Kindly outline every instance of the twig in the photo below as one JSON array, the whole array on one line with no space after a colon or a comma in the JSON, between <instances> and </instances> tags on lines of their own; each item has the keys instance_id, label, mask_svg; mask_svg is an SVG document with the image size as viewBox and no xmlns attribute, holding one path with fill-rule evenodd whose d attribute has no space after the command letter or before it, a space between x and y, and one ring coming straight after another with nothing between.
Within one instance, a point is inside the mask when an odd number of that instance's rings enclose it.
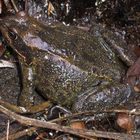
<instances>
[{"instance_id":1,"label":"twig","mask_svg":"<svg viewBox=\"0 0 140 140\"><path fill-rule=\"evenodd\" d=\"M51 103L49 101L41 103L42 104L32 106L32 107L26 109L22 107L14 105L0 99L0 105L1 105L10 110L17 113L24 114L28 113L31 114L43 111L50 106L51 106ZM65 117L59 118L56 119L51 121L52 122L57 122L72 118L77 117L83 115L87 116L92 115L104 113L125 113L131 115L136 115L140 116L140 111L133 109L134 110L118 109L110 110L112 109L108 110L103 110L99 111L95 110L82 112L76 113Z\"/></svg>"},{"instance_id":2,"label":"twig","mask_svg":"<svg viewBox=\"0 0 140 140\"><path fill-rule=\"evenodd\" d=\"M27 14L28 12L28 0L25 0L25 8L24 10Z\"/></svg>"},{"instance_id":3,"label":"twig","mask_svg":"<svg viewBox=\"0 0 140 140\"><path fill-rule=\"evenodd\" d=\"M29 135L36 131L38 129L34 127L30 127L32 128L25 129L16 133L9 135L9 140L14 140L19 138L23 136ZM6 140L6 138L4 137L0 139L1 140Z\"/></svg>"},{"instance_id":4,"label":"twig","mask_svg":"<svg viewBox=\"0 0 140 140\"><path fill-rule=\"evenodd\" d=\"M9 140L9 129L10 121L8 119L7 126L7 131L6 136L6 140Z\"/></svg>"},{"instance_id":5,"label":"twig","mask_svg":"<svg viewBox=\"0 0 140 140\"><path fill-rule=\"evenodd\" d=\"M16 12L17 14L19 11L14 1L15 0L11 0L12 6L13 4L14 9Z\"/></svg>"},{"instance_id":6,"label":"twig","mask_svg":"<svg viewBox=\"0 0 140 140\"><path fill-rule=\"evenodd\" d=\"M136 111L135 109L131 110L119 109L121 110L117 109L113 109L115 110L107 110L97 111L95 110L82 112L76 113L68 116L55 119L50 121L51 122L60 122L65 120L75 118L73 117L83 116L81 115L86 116L92 116L97 114L108 113L125 113L131 115L136 115L140 116L140 111Z\"/></svg>"},{"instance_id":7,"label":"twig","mask_svg":"<svg viewBox=\"0 0 140 140\"><path fill-rule=\"evenodd\" d=\"M0 0L0 15L2 12L2 0Z\"/></svg>"},{"instance_id":8,"label":"twig","mask_svg":"<svg viewBox=\"0 0 140 140\"><path fill-rule=\"evenodd\" d=\"M77 135L81 137L87 138L89 139L91 138L83 135L84 134L79 134L74 131L72 131L74 130L68 127L61 126L57 124L48 122L46 122L39 120L26 117L19 115L11 111L0 105L0 111L13 119L24 125L37 127L46 128L58 131L69 133Z\"/></svg>"},{"instance_id":9,"label":"twig","mask_svg":"<svg viewBox=\"0 0 140 140\"><path fill-rule=\"evenodd\" d=\"M112 139L125 140L139 140L140 138L140 136L136 135L132 135L120 133L107 132L99 131L85 130L73 129L69 127L63 126L53 123L41 121L42 120L33 119L19 115L7 109L0 105L0 111L5 114L12 118L12 119L16 120L22 124L24 125L44 128L52 129L54 130L63 132L79 136L84 138L91 139L95 137L108 138Z\"/></svg>"},{"instance_id":10,"label":"twig","mask_svg":"<svg viewBox=\"0 0 140 140\"><path fill-rule=\"evenodd\" d=\"M32 107L26 109L23 107L17 106L9 103L0 99L0 105L1 105L8 109L17 113L24 114L29 113L27 114L31 114L43 111L51 105L51 103L49 101L41 103L42 104L32 106Z\"/></svg>"}]
</instances>

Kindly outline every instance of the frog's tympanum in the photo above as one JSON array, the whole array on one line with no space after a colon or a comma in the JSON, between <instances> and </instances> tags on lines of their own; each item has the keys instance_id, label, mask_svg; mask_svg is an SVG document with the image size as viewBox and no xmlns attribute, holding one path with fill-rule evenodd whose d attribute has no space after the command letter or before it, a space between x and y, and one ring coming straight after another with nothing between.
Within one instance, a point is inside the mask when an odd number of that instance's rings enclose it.
<instances>
[{"instance_id":1,"label":"frog's tympanum","mask_svg":"<svg viewBox=\"0 0 140 140\"><path fill-rule=\"evenodd\" d=\"M15 51L18 55L21 66L22 74L22 90L20 100L21 105L28 106L33 100L34 91L35 89L40 93L46 98L55 103L59 104L72 110L73 112L78 111L96 110L100 110L113 107L117 105L125 103L132 95L132 90L128 84L122 84L122 78L126 71L126 67L119 57L114 53L112 48L106 43L102 41L97 36L91 35L87 32L72 26L67 27L60 24L57 25L47 26L38 22L34 19L28 16L21 12L19 16L9 17L0 21L1 25L0 29L8 43Z\"/></svg>"}]
</instances>

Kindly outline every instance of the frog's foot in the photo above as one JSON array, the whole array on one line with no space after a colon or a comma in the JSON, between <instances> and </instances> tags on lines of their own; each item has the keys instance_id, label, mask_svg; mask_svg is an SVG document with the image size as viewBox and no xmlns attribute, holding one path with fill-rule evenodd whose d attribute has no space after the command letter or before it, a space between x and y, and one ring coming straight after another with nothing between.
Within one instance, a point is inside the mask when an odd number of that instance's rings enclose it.
<instances>
[{"instance_id":1,"label":"frog's foot","mask_svg":"<svg viewBox=\"0 0 140 140\"><path fill-rule=\"evenodd\" d=\"M100 110L112 108L122 104L126 103L131 96L132 98L132 93L133 93L129 85L120 84L117 84L113 85L107 85L106 87L100 88L100 87L96 89L90 89L78 97L78 101L75 103L74 108L77 111L81 111L96 110Z\"/></svg>"}]
</instances>

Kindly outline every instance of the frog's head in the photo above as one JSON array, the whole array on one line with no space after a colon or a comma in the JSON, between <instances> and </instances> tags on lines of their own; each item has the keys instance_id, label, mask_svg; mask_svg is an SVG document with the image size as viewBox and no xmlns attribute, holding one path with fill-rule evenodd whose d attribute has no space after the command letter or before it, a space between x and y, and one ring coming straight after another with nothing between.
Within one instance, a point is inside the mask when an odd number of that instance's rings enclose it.
<instances>
[{"instance_id":1,"label":"frog's head","mask_svg":"<svg viewBox=\"0 0 140 140\"><path fill-rule=\"evenodd\" d=\"M7 40L10 45L13 39L14 40L15 37L16 39L16 35L17 35L21 32L25 30L26 27L27 29L28 15L24 12L21 12L17 13L17 14L13 16L9 16L3 19L0 19L0 25L1 25L0 27L0 31L3 35L6 40Z\"/></svg>"},{"instance_id":2,"label":"frog's head","mask_svg":"<svg viewBox=\"0 0 140 140\"><path fill-rule=\"evenodd\" d=\"M28 20L28 16L24 12L20 12L15 16L11 16L4 19L1 19L0 22L0 31L2 34L4 39L13 50L25 60L27 61L29 54L27 54L31 51L25 50L29 48L24 46L26 46L26 45L23 40L20 34L23 31L28 30L27 24Z\"/></svg>"}]
</instances>

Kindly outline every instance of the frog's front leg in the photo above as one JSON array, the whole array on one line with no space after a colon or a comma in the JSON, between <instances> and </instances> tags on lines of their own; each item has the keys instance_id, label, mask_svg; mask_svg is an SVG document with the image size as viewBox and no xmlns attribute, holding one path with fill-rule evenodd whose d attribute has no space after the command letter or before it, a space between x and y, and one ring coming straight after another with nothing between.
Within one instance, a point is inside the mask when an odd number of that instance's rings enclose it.
<instances>
[{"instance_id":1,"label":"frog's front leg","mask_svg":"<svg viewBox=\"0 0 140 140\"><path fill-rule=\"evenodd\" d=\"M95 90L95 87L92 88L88 90L82 94L78 97L76 102L74 106L75 111L82 111L95 110L99 110L99 111L112 108L122 104L126 103L131 96L132 98L132 93L133 93L129 85L121 84L117 83L119 84L113 84L115 85L110 84L102 87L97 87Z\"/></svg>"},{"instance_id":2,"label":"frog's front leg","mask_svg":"<svg viewBox=\"0 0 140 140\"><path fill-rule=\"evenodd\" d=\"M33 105L34 93L34 87L35 89L34 84L34 72L33 67L32 65L28 65L21 61L20 63L21 65L21 85L22 85L21 89L21 93L19 97L19 104L22 106L27 107L31 107Z\"/></svg>"}]
</instances>

